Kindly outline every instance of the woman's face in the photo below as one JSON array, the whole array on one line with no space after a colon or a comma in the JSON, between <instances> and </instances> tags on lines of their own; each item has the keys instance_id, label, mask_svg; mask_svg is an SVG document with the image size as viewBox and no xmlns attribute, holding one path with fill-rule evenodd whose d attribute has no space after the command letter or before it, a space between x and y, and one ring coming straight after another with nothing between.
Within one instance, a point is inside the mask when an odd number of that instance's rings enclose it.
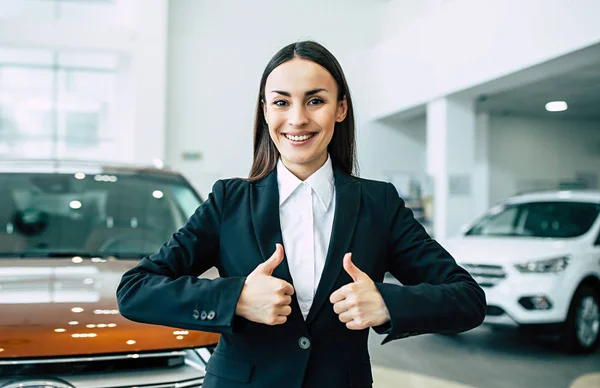
<instances>
[{"instance_id":1,"label":"woman's face","mask_svg":"<svg viewBox=\"0 0 600 388\"><path fill-rule=\"evenodd\" d=\"M346 98L339 102L337 96L338 90L335 80L325 68L309 60L296 58L282 64L273 70L266 80L265 89L264 114L271 138L279 151L284 165L293 173L301 179L305 179L321 167L327 159L327 148L333 136L335 124L344 120L347 112Z\"/></svg>"}]
</instances>

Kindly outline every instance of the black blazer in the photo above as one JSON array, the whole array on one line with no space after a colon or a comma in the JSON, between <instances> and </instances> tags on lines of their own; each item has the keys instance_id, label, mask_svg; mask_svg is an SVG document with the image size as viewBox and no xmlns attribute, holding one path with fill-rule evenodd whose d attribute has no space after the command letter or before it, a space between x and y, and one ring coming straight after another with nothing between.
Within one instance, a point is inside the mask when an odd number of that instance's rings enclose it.
<instances>
[{"instance_id":1,"label":"black blazer","mask_svg":"<svg viewBox=\"0 0 600 388\"><path fill-rule=\"evenodd\" d=\"M332 235L324 269L309 315L305 321L294 295L292 303L292 312L285 324L273 326L255 323L235 315L235 308L246 277L275 251L275 243L282 243L279 215L277 175L275 170L262 180L253 183L240 179L216 181L212 192L186 223L156 254L142 259L138 265L124 274L117 291L120 313L130 320L187 329L222 333L220 341L208 364L204 388L262 387L292 387L327 388L371 387L372 376L368 346L369 330L351 331L340 321L328 298L335 290L350 282L351 278L342 268L344 253L352 252L355 265L371 277L385 301L391 317L391 324L373 329L382 334L388 333L383 342L421 334L448 331L459 332L474 328L484 320L486 302L484 292L467 272L457 265L449 253L427 235L391 184L357 178L334 169L336 202ZM285 258L274 272L274 276L293 284ZM210 280L197 277L213 266L219 270L220 278ZM404 286L382 282L389 270Z\"/></svg>"}]
</instances>

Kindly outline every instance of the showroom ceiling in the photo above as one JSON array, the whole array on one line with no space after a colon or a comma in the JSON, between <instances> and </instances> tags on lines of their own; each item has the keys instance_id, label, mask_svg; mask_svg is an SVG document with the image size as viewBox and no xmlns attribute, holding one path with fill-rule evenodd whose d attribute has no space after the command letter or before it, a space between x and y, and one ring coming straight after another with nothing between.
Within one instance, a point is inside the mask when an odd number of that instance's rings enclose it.
<instances>
[{"instance_id":1,"label":"showroom ceiling","mask_svg":"<svg viewBox=\"0 0 600 388\"><path fill-rule=\"evenodd\" d=\"M506 115L579 119L600 120L600 63L598 63L528 84L487 96L480 97L477 110L490 112L491 114ZM545 105L548 101L565 100L569 107L565 112L546 112Z\"/></svg>"}]
</instances>

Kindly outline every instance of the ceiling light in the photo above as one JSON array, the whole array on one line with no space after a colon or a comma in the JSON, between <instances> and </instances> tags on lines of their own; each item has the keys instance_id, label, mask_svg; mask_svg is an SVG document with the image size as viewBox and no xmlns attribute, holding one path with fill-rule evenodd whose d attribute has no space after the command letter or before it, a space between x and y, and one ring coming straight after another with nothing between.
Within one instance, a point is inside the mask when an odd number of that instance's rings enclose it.
<instances>
[{"instance_id":1,"label":"ceiling light","mask_svg":"<svg viewBox=\"0 0 600 388\"><path fill-rule=\"evenodd\" d=\"M84 309L80 307L75 307L70 310L74 313L80 313L84 311Z\"/></svg>"},{"instance_id":2,"label":"ceiling light","mask_svg":"<svg viewBox=\"0 0 600 388\"><path fill-rule=\"evenodd\" d=\"M550 112L557 112L564 111L568 109L568 104L564 101L550 101L552 102L548 102L545 106L546 110Z\"/></svg>"}]
</instances>

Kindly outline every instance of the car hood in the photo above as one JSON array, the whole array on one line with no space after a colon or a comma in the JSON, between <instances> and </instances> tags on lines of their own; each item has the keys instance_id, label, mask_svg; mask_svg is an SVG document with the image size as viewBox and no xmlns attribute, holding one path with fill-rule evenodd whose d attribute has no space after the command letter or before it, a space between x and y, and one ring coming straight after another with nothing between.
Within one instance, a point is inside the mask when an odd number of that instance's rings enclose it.
<instances>
[{"instance_id":1,"label":"car hood","mask_svg":"<svg viewBox=\"0 0 600 388\"><path fill-rule=\"evenodd\" d=\"M132 322L119 315L116 297L116 289L123 273L136 264L139 260L125 260L93 258L77 258L62 259L36 258L0 258L0 358L25 358L55 356L94 355L112 353L135 353L145 351L199 347L217 343L219 336L215 334ZM213 269L202 276L215 278L219 274Z\"/></svg>"},{"instance_id":2,"label":"car hood","mask_svg":"<svg viewBox=\"0 0 600 388\"><path fill-rule=\"evenodd\" d=\"M457 238L450 239L443 245L451 254L459 264L482 264L501 265L522 263L533 260L549 259L568 255L572 253L573 243L565 240L545 239L537 239L522 237L494 237L465 236Z\"/></svg>"}]
</instances>

